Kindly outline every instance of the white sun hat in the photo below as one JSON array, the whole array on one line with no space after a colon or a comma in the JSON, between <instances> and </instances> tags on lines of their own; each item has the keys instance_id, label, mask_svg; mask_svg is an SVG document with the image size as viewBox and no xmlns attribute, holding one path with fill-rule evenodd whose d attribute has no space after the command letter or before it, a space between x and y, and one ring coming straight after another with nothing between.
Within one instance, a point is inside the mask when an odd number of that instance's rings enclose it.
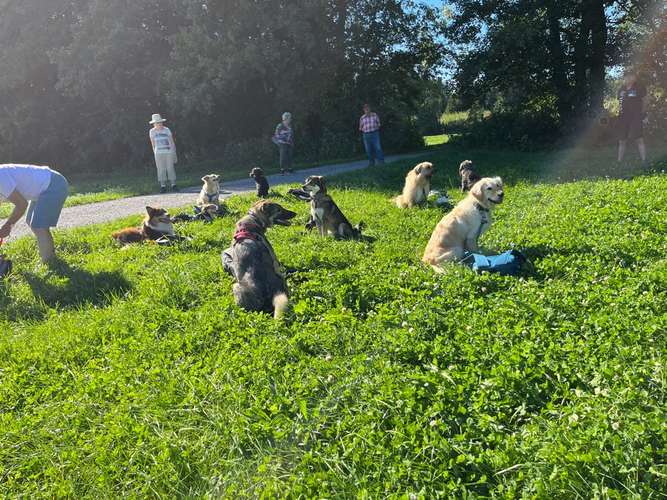
<instances>
[{"instance_id":1,"label":"white sun hat","mask_svg":"<svg viewBox=\"0 0 667 500\"><path fill-rule=\"evenodd\" d=\"M162 118L160 114L153 114L152 116L152 120L148 123L151 124L162 123L166 121L166 119Z\"/></svg>"}]
</instances>

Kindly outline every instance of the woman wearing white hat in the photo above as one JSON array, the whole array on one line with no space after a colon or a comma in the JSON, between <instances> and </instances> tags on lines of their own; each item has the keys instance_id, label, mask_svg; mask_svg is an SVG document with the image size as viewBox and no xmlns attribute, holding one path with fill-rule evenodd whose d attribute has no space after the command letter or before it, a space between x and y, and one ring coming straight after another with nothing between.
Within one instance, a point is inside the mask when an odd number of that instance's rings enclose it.
<instances>
[{"instance_id":1,"label":"woman wearing white hat","mask_svg":"<svg viewBox=\"0 0 667 500\"><path fill-rule=\"evenodd\" d=\"M174 165L177 161L176 147L173 136L169 128L163 125L166 120L159 114L152 114L152 120L148 123L154 126L150 130L149 135L156 162L158 181L160 184L160 192L163 193L167 191L166 182L170 181L172 191L177 191L176 180L176 175Z\"/></svg>"}]
</instances>

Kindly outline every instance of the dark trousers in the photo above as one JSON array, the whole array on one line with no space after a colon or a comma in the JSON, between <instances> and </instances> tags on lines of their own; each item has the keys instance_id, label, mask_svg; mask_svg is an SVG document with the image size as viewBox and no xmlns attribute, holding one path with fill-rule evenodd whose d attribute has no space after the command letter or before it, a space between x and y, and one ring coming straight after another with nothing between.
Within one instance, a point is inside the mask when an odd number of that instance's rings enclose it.
<instances>
[{"instance_id":1,"label":"dark trousers","mask_svg":"<svg viewBox=\"0 0 667 500\"><path fill-rule=\"evenodd\" d=\"M367 155L368 155L369 164L374 165L376 160L381 164L385 163L384 162L384 157L381 145L380 138L380 134L379 130L373 132L363 133L363 141Z\"/></svg>"},{"instance_id":2,"label":"dark trousers","mask_svg":"<svg viewBox=\"0 0 667 500\"><path fill-rule=\"evenodd\" d=\"M281 171L291 171L293 166L293 146L289 144L279 143L280 165Z\"/></svg>"}]
</instances>

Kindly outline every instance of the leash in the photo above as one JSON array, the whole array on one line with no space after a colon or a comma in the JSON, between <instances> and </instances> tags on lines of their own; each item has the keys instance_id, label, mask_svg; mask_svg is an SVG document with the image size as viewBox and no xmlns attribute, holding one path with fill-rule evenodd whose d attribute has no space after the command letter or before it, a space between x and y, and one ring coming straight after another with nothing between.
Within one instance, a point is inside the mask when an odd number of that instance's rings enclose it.
<instances>
[{"instance_id":1,"label":"leash","mask_svg":"<svg viewBox=\"0 0 667 500\"><path fill-rule=\"evenodd\" d=\"M481 214L481 223L476 236L476 241L478 241L481 235L483 228L489 221L487 216L490 212L489 209L484 207L480 203L475 202L474 206Z\"/></svg>"}]
</instances>

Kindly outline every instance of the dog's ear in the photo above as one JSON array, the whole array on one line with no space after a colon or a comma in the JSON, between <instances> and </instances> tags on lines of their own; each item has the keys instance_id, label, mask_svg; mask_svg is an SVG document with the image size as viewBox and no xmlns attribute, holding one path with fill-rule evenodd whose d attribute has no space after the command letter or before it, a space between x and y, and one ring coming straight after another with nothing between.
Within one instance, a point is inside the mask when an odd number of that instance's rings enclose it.
<instances>
[{"instance_id":1,"label":"dog's ear","mask_svg":"<svg viewBox=\"0 0 667 500\"><path fill-rule=\"evenodd\" d=\"M486 183L483 179L474 184L470 191L470 194L477 199L480 203L485 203L486 201L484 198L484 190L486 186Z\"/></svg>"},{"instance_id":2,"label":"dog's ear","mask_svg":"<svg viewBox=\"0 0 667 500\"><path fill-rule=\"evenodd\" d=\"M423 169L421 164L417 166L416 166L414 170L417 175L419 175L421 174Z\"/></svg>"},{"instance_id":3,"label":"dog's ear","mask_svg":"<svg viewBox=\"0 0 667 500\"><path fill-rule=\"evenodd\" d=\"M206 175L202 177L201 180L206 183L210 178L210 176L208 175Z\"/></svg>"},{"instance_id":4,"label":"dog's ear","mask_svg":"<svg viewBox=\"0 0 667 500\"><path fill-rule=\"evenodd\" d=\"M152 208L154 207L146 206L146 211L149 217L152 217L156 211L156 209Z\"/></svg>"}]
</instances>

